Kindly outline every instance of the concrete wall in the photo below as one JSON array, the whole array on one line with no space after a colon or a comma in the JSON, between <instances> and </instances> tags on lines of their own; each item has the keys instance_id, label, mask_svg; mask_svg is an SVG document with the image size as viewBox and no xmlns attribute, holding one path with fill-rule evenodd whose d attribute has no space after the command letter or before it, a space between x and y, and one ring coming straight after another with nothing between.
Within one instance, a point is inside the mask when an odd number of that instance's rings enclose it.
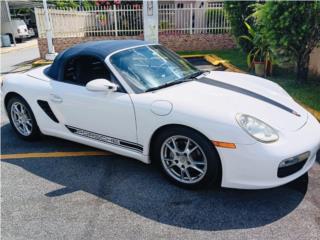
<instances>
[{"instance_id":1,"label":"concrete wall","mask_svg":"<svg viewBox=\"0 0 320 240\"><path fill-rule=\"evenodd\" d=\"M318 75L320 76L320 47L315 49L314 49L310 55L310 59L309 68L311 74Z\"/></svg>"},{"instance_id":2,"label":"concrete wall","mask_svg":"<svg viewBox=\"0 0 320 240\"><path fill-rule=\"evenodd\" d=\"M159 42L170 49L174 51L188 51L203 50L224 49L228 49L236 47L234 39L233 39L230 34L194 34L192 35L159 35ZM55 38L53 41L56 52L60 52L65 49L74 45L82 42L102 40L121 39L138 39L143 40L143 34L138 36L120 36L116 37L112 36L94 37L83 37L61 38ZM39 38L38 41L39 45L39 49L41 57L43 58L47 52L47 40L44 38Z\"/></svg>"}]
</instances>

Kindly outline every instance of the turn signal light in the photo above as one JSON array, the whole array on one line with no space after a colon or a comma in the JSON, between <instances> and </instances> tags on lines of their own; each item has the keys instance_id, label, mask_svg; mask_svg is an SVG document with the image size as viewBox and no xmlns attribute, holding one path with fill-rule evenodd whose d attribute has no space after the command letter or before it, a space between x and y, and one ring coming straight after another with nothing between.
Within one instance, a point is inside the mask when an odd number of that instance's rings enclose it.
<instances>
[{"instance_id":1,"label":"turn signal light","mask_svg":"<svg viewBox=\"0 0 320 240\"><path fill-rule=\"evenodd\" d=\"M233 143L224 142L218 141L212 141L213 144L217 147L227 148L234 149L236 148L236 145Z\"/></svg>"}]
</instances>

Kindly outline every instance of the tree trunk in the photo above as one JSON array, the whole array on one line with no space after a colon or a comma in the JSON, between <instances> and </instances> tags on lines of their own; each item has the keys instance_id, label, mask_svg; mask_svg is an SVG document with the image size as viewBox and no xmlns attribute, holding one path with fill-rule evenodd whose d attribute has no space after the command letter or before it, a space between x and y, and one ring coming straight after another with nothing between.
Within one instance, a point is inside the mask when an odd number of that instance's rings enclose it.
<instances>
[{"instance_id":1,"label":"tree trunk","mask_svg":"<svg viewBox=\"0 0 320 240\"><path fill-rule=\"evenodd\" d=\"M310 56L309 54L304 54L301 56L299 56L297 64L297 72L296 79L299 84L305 83L307 81L308 77L308 68L309 64Z\"/></svg>"}]
</instances>

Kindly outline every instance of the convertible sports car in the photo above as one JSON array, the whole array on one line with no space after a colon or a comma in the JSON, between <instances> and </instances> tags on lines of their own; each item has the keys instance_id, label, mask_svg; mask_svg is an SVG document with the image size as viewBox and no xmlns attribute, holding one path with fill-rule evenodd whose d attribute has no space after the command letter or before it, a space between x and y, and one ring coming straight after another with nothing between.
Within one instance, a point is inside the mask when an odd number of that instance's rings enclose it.
<instances>
[{"instance_id":1,"label":"convertible sports car","mask_svg":"<svg viewBox=\"0 0 320 240\"><path fill-rule=\"evenodd\" d=\"M57 56L52 65L37 68L24 73L7 75L1 85L3 106L6 110L12 126L17 134L24 139L31 140L36 138L41 134L59 137L123 155L145 162L158 164L168 178L177 184L186 187L193 188L216 184L226 187L252 189L275 187L293 180L307 172L315 162L316 154L320 147L320 126L316 119L299 105L278 85L267 80L250 75L220 71L204 72L199 70L173 52L160 45L133 40L102 41L79 44L64 51Z\"/></svg>"}]
</instances>

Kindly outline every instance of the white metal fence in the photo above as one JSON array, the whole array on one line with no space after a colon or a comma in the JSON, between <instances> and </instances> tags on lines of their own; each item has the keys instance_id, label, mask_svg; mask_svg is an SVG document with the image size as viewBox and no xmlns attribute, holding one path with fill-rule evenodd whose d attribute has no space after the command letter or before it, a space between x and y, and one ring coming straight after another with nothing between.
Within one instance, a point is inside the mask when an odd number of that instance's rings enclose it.
<instances>
[{"instance_id":1,"label":"white metal fence","mask_svg":"<svg viewBox=\"0 0 320 240\"><path fill-rule=\"evenodd\" d=\"M74 9L49 9L49 15L52 25L54 37L72 37L95 36L126 36L139 35L143 33L143 18L142 5L114 5L107 8L95 7L80 10ZM159 3L159 34L196 34L200 33L211 34L227 33L230 29L230 25L225 15L222 2L214 2L214 4L207 4L202 6L192 3L184 3L183 6L175 3L169 4ZM39 37L42 38L46 37L46 33L44 13L44 9L36 8L35 12Z\"/></svg>"},{"instance_id":2,"label":"white metal fence","mask_svg":"<svg viewBox=\"0 0 320 240\"><path fill-rule=\"evenodd\" d=\"M128 36L133 35L140 35L143 31L143 25L142 8L128 5L122 5L118 6L114 5L109 8L96 7L88 8L82 10L72 9L53 9L51 8L48 10L50 19L52 24L53 36L56 37L72 37L95 36L113 36L124 35ZM44 38L46 34L44 11L43 9L36 8L35 10L38 32L40 38Z\"/></svg>"},{"instance_id":3,"label":"white metal fence","mask_svg":"<svg viewBox=\"0 0 320 240\"><path fill-rule=\"evenodd\" d=\"M226 17L225 12L223 8L223 2L213 2L206 5L201 5L192 3L176 4L163 4L159 6L159 32L173 34L177 33L188 34L195 34L199 33L214 34L225 33L230 30L230 25Z\"/></svg>"}]
</instances>

